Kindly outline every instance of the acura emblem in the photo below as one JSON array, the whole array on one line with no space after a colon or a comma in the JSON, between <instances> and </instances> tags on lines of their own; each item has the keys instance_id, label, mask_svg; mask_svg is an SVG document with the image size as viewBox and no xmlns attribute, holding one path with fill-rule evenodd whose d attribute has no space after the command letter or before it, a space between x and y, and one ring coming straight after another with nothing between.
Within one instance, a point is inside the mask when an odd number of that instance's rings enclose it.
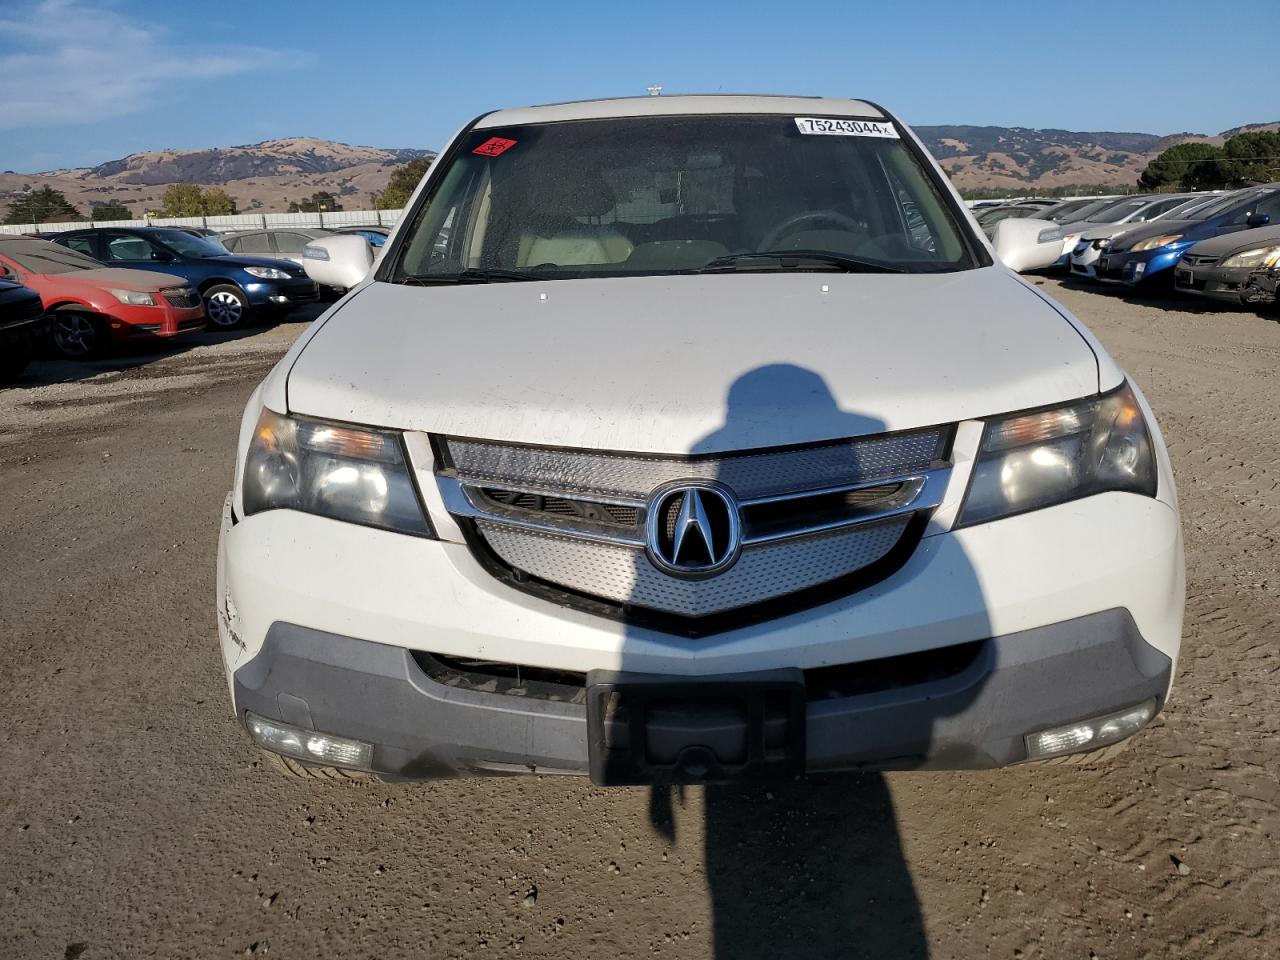
<instances>
[{"instance_id":1,"label":"acura emblem","mask_svg":"<svg viewBox=\"0 0 1280 960\"><path fill-rule=\"evenodd\" d=\"M659 488L650 499L647 520L647 553L653 565L670 574L690 579L712 576L730 567L738 558L741 542L738 506L731 493L721 485L705 481L678 481Z\"/></svg>"}]
</instances>

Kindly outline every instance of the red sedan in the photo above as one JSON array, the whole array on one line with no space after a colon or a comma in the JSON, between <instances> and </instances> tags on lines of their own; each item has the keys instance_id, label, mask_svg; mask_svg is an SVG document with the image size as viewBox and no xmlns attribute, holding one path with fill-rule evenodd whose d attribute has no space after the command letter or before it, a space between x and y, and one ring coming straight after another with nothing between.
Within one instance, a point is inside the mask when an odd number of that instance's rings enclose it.
<instances>
[{"instance_id":1,"label":"red sedan","mask_svg":"<svg viewBox=\"0 0 1280 960\"><path fill-rule=\"evenodd\" d=\"M62 355L74 359L85 359L101 351L108 342L149 341L205 330L206 320L202 297L183 278L147 271L110 268L85 255L45 240L22 237L0 237L0 275L17 281L39 292L46 310L51 314L53 344Z\"/></svg>"}]
</instances>

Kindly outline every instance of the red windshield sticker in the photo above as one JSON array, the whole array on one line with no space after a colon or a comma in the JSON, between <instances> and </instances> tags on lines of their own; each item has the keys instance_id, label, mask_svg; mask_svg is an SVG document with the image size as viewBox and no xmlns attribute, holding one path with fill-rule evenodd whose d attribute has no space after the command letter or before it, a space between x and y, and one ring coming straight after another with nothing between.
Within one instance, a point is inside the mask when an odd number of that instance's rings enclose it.
<instances>
[{"instance_id":1,"label":"red windshield sticker","mask_svg":"<svg viewBox=\"0 0 1280 960\"><path fill-rule=\"evenodd\" d=\"M493 137L473 150L473 153L484 156L495 157L500 155L517 144L516 140L499 137Z\"/></svg>"}]
</instances>

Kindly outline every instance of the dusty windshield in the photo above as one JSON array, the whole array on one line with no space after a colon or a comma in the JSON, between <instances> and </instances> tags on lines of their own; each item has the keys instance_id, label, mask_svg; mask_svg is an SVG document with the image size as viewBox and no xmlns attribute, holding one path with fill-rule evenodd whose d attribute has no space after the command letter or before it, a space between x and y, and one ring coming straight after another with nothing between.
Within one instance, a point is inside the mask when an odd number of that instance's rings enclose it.
<instances>
[{"instance_id":1,"label":"dusty windshield","mask_svg":"<svg viewBox=\"0 0 1280 960\"><path fill-rule=\"evenodd\" d=\"M738 270L834 269L879 272L939 272L971 268L978 263L947 204L914 155L888 123L847 127L875 132L815 133L792 116L696 116L576 121L471 131L423 204L385 276L395 281L550 279Z\"/></svg>"}]
</instances>

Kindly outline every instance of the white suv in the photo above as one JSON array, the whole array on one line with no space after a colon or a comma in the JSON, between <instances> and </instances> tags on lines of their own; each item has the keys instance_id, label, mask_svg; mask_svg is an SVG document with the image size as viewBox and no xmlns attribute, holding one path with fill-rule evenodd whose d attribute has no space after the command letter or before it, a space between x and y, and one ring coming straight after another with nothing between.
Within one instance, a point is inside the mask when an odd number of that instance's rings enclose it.
<instances>
[{"instance_id":1,"label":"white suv","mask_svg":"<svg viewBox=\"0 0 1280 960\"><path fill-rule=\"evenodd\" d=\"M717 781L858 768L999 766L1089 751L1120 741L1150 721L1167 698L1180 641L1185 576L1177 504L1166 450L1145 399L1079 321L1001 264L918 139L890 113L869 102L818 98L697 96L608 100L496 111L467 124L430 169L374 270L306 333L251 396L241 429L234 488L224 507L218 563L219 636L236 718L294 774L364 772L395 780L516 771L590 774L598 784Z\"/></svg>"}]
</instances>

